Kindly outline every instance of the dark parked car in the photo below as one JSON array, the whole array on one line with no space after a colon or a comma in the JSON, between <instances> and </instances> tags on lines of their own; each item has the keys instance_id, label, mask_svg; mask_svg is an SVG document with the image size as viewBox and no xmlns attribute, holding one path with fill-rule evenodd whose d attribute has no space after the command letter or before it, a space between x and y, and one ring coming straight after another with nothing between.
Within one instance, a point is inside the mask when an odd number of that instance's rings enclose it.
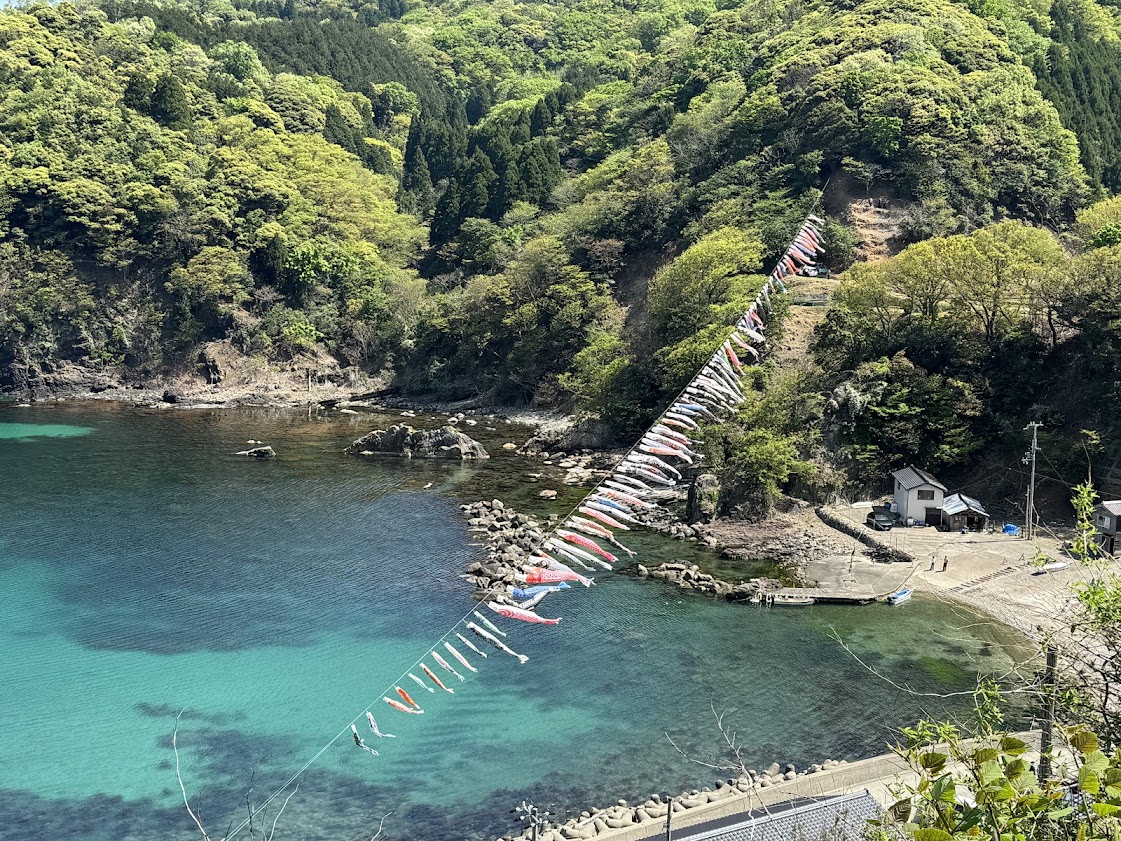
<instances>
[{"instance_id":1,"label":"dark parked car","mask_svg":"<svg viewBox=\"0 0 1121 841\"><path fill-rule=\"evenodd\" d=\"M885 531L891 529L894 524L894 517L889 513L881 510L870 512L866 518L866 525L872 529Z\"/></svg>"},{"instance_id":2,"label":"dark parked car","mask_svg":"<svg viewBox=\"0 0 1121 841\"><path fill-rule=\"evenodd\" d=\"M806 277L830 277L830 272L825 266L807 266L802 268L799 274Z\"/></svg>"}]
</instances>

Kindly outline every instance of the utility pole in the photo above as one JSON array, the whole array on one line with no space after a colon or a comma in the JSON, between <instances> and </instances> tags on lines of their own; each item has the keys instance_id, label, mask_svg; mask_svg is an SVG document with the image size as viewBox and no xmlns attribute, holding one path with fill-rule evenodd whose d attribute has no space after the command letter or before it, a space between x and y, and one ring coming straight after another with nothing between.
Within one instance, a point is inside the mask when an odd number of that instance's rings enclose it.
<instances>
[{"instance_id":1,"label":"utility pole","mask_svg":"<svg viewBox=\"0 0 1121 841\"><path fill-rule=\"evenodd\" d=\"M1036 454L1039 450L1037 438L1037 433L1042 424L1038 422L1032 421L1024 429L1032 429L1032 442L1028 454L1022 459L1022 463L1026 464L1030 463L1030 478L1027 493L1025 520L1025 538L1031 540L1034 536L1034 505L1036 466Z\"/></svg>"},{"instance_id":2,"label":"utility pole","mask_svg":"<svg viewBox=\"0 0 1121 841\"><path fill-rule=\"evenodd\" d=\"M1049 640L1045 647L1046 661L1043 683L1045 689L1047 707L1042 729L1039 768L1039 780L1044 781L1050 776L1051 770L1050 754L1052 746L1052 735L1055 716L1056 697L1055 676L1057 665L1057 650Z\"/></svg>"},{"instance_id":3,"label":"utility pole","mask_svg":"<svg viewBox=\"0 0 1121 841\"><path fill-rule=\"evenodd\" d=\"M672 841L671 826L673 800L671 796L667 801L666 829L666 833L665 835L666 841Z\"/></svg>"}]
</instances>

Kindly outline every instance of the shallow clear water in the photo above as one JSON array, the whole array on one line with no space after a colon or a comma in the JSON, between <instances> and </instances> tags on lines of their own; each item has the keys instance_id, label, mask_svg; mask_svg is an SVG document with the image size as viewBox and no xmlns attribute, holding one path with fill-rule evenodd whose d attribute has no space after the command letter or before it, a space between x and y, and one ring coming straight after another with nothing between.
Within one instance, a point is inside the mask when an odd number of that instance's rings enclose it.
<instances>
[{"instance_id":1,"label":"shallow clear water","mask_svg":"<svg viewBox=\"0 0 1121 841\"><path fill-rule=\"evenodd\" d=\"M170 740L178 710L184 779L218 837L245 813L243 794L251 779L258 803L309 759L370 702L382 728L398 738L366 740L382 752L377 759L341 738L303 776L280 825L291 839L355 839L372 835L379 817L395 808L386 824L393 838L482 839L511 828L509 809L526 795L558 811L710 783L716 772L687 762L668 744L667 731L686 751L712 758L719 748L710 708L731 709L728 719L755 765L878 754L897 728L923 715L963 712L969 700L937 701L900 693L863 670L831 636L837 634L869 663L902 683L933 693L969 688L976 672L1000 672L1023 651L1015 637L976 618L920 598L900 607L762 609L692 596L658 582L605 574L593 588L550 596L540 610L564 621L556 628L500 622L513 648L531 657L524 667L493 649L463 685L448 675L455 697L403 683L427 714L407 717L378 700L388 684L472 607L469 587L457 577L477 551L457 509L463 500L497 496L537 513L558 512L580 494L545 481L534 485L524 476L543 468L499 449L504 440L522 441L526 432L500 422L489 432L482 423L473 432L496 457L481 466L343 457L341 447L368 429L399 419L305 414L278 410L150 411L89 405L0 407L0 839L130 841L197 837L179 802ZM643 562L697 556L696 550L651 534L635 535ZM248 440L274 445L279 457L265 462L230 455ZM535 494L541 487L561 487L563 499L549 506Z\"/></svg>"}]
</instances>

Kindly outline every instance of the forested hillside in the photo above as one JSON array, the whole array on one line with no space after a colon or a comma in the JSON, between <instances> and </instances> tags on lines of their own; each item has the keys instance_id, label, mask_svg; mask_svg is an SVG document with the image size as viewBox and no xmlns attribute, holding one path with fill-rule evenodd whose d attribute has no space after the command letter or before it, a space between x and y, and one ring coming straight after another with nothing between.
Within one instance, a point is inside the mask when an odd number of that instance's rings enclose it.
<instances>
[{"instance_id":1,"label":"forested hillside","mask_svg":"<svg viewBox=\"0 0 1121 841\"><path fill-rule=\"evenodd\" d=\"M1026 4L940 0L645 0L641 3L388 0L382 2L101 0L77 5L33 3L0 12L0 385L24 393L64 360L137 383L194 370L200 344L219 340L247 358L276 363L300 360L329 375L376 375L406 395L554 406L593 412L621 431L634 427L708 352L760 283L759 272L830 183L854 199L867 189L887 191L906 212L904 234L919 249L964 248L945 268L947 288L981 282L975 253L1027 249L1033 284L1112 259L1112 229L1060 240L1080 211L1121 180L1116 120L1121 54L1116 10L1087 0ZM942 401L948 425L921 442L946 464L967 461L982 442L1019 423L1035 392L1007 385L1034 363L1095 376L1115 363L1091 331L1110 327L1047 293L1046 310L1025 303L1026 280L1015 290L1016 316L969 324L975 302L944 296L922 308L896 289L898 266L928 265L929 251L909 250L888 264L855 269L818 344L818 378L788 393L919 380L924 401ZM808 417L768 412L770 423L787 417L795 473L817 445L836 450L855 481L912 454L887 425L888 408L871 427L842 400L831 417L817 412L818 442L792 441ZM857 239L838 204L826 230L835 271L851 263Z\"/></svg>"}]
</instances>

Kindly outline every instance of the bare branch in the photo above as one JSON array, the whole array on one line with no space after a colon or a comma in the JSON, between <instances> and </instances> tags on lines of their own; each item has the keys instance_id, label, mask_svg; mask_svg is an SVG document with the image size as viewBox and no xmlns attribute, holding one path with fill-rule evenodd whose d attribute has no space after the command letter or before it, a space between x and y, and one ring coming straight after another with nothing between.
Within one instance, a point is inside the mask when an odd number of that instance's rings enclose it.
<instances>
[{"instance_id":1,"label":"bare branch","mask_svg":"<svg viewBox=\"0 0 1121 841\"><path fill-rule=\"evenodd\" d=\"M377 830L374 836L369 841L376 841L383 837L383 829L385 821L389 816L393 814L396 809L394 809L382 816Z\"/></svg>"},{"instance_id":2,"label":"bare branch","mask_svg":"<svg viewBox=\"0 0 1121 841\"><path fill-rule=\"evenodd\" d=\"M245 795L245 800L248 816L248 826L250 837L255 837L255 832L253 823L254 811L251 802L251 793L253 790L253 782L257 772L257 768L255 768L252 775L247 789Z\"/></svg>"},{"instance_id":3,"label":"bare branch","mask_svg":"<svg viewBox=\"0 0 1121 841\"><path fill-rule=\"evenodd\" d=\"M690 756L677 745L667 731L665 735L672 746L687 760L693 763L712 769L721 771L732 770L736 770L735 767L727 763L718 765L703 761Z\"/></svg>"},{"instance_id":4,"label":"bare branch","mask_svg":"<svg viewBox=\"0 0 1121 841\"><path fill-rule=\"evenodd\" d=\"M176 718L176 724L173 733L172 743L175 759L175 768L177 777L186 809L198 828L205 841L211 841L210 837L206 831L201 821L191 807L180 770L180 764L179 755L177 747L177 735L179 719L186 710L185 709L180 711Z\"/></svg>"},{"instance_id":5,"label":"bare branch","mask_svg":"<svg viewBox=\"0 0 1121 841\"><path fill-rule=\"evenodd\" d=\"M710 701L710 708L716 720L717 727L729 748L736 758L736 766L742 774L746 774L747 769L741 753L741 749L736 745L736 733L729 734L723 724L723 718L729 710L725 710L718 714L715 709L714 703Z\"/></svg>"},{"instance_id":6,"label":"bare branch","mask_svg":"<svg viewBox=\"0 0 1121 841\"><path fill-rule=\"evenodd\" d=\"M273 841L273 837L275 832L276 826L283 812L289 801L296 793L299 787L299 782L297 785L284 801L273 821L267 840L268 841Z\"/></svg>"}]
</instances>

